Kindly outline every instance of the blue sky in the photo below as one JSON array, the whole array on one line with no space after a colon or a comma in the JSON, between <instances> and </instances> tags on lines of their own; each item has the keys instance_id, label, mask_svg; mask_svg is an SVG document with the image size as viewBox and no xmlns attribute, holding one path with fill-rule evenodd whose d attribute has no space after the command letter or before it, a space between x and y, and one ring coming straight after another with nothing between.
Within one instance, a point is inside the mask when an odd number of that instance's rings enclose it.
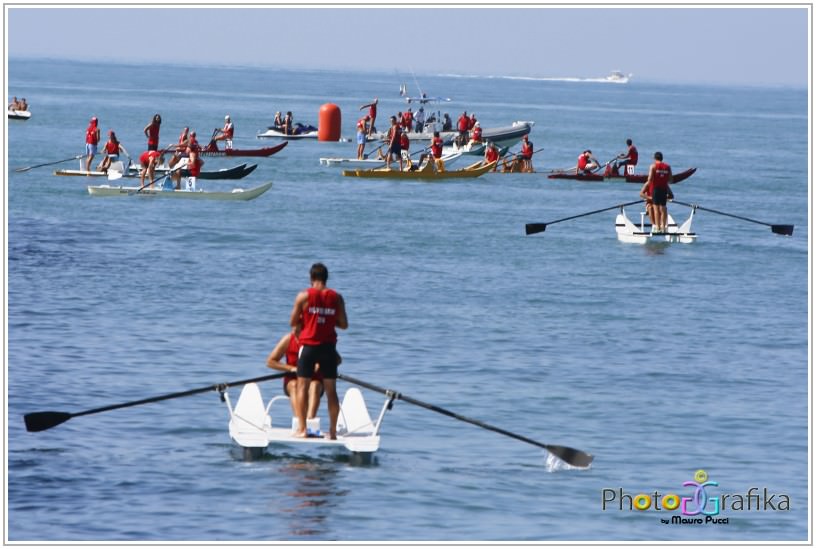
<instances>
[{"instance_id":1,"label":"blue sky","mask_svg":"<svg viewBox=\"0 0 816 549\"><path fill-rule=\"evenodd\" d=\"M617 68L643 81L805 87L808 83L810 40L808 33L809 8L803 6L782 8L741 6L710 8L695 6L665 7L656 6L504 7L389 8L380 6L282 8L278 7L140 7L118 8L80 7L7 7L8 57L42 57L135 62L260 65L292 68L381 70L390 72L411 68L414 72L545 77L600 77Z\"/></svg>"}]
</instances>

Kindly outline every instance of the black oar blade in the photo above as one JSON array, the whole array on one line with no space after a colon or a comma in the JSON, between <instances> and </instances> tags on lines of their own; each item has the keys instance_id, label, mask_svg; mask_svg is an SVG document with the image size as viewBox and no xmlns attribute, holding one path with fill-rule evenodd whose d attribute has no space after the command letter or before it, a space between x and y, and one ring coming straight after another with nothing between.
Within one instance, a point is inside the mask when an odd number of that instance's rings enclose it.
<instances>
[{"instance_id":1,"label":"black oar blade","mask_svg":"<svg viewBox=\"0 0 816 549\"><path fill-rule=\"evenodd\" d=\"M63 423L71 418L72 414L64 412L43 411L43 412L28 413L24 415L24 420L27 431L32 432L37 432L49 429Z\"/></svg>"},{"instance_id":2,"label":"black oar blade","mask_svg":"<svg viewBox=\"0 0 816 549\"><path fill-rule=\"evenodd\" d=\"M794 225L771 225L772 233L788 236L792 236L794 228Z\"/></svg>"},{"instance_id":3,"label":"black oar blade","mask_svg":"<svg viewBox=\"0 0 816 549\"><path fill-rule=\"evenodd\" d=\"M546 231L547 224L545 223L531 223L525 225L526 235L536 234L537 233Z\"/></svg>"},{"instance_id":4,"label":"black oar blade","mask_svg":"<svg viewBox=\"0 0 816 549\"><path fill-rule=\"evenodd\" d=\"M584 468L588 468L594 459L592 455L582 451L569 447L548 445L546 450L569 465L575 467Z\"/></svg>"}]
</instances>

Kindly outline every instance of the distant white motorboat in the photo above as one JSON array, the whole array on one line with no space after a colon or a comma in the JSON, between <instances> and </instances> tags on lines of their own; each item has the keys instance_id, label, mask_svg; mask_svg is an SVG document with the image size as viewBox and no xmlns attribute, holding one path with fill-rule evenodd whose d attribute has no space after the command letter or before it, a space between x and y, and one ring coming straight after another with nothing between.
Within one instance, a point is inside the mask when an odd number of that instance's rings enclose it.
<instances>
[{"instance_id":1,"label":"distant white motorboat","mask_svg":"<svg viewBox=\"0 0 816 549\"><path fill-rule=\"evenodd\" d=\"M7 118L10 120L18 120L27 121L31 117L31 113L27 110L23 110L9 109L8 111Z\"/></svg>"},{"instance_id":2,"label":"distant white motorboat","mask_svg":"<svg viewBox=\"0 0 816 549\"><path fill-rule=\"evenodd\" d=\"M607 76L603 80L607 82L626 84L633 75L630 73L627 75L618 70L614 70Z\"/></svg>"}]
</instances>

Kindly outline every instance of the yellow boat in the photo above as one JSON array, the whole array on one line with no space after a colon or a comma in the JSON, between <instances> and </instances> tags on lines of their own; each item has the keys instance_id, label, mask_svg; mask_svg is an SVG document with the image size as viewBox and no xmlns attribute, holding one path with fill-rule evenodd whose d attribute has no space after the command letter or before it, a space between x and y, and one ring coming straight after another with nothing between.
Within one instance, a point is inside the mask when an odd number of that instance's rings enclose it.
<instances>
[{"instance_id":1,"label":"yellow boat","mask_svg":"<svg viewBox=\"0 0 816 549\"><path fill-rule=\"evenodd\" d=\"M434 169L433 163L427 162L417 170L413 171L401 171L398 169L390 169L382 168L363 170L344 170L342 175L350 177L381 178L387 179L432 180L438 180L456 178L473 178L478 177L494 169L496 163L484 164L480 161L473 164L465 168L458 170L439 172Z\"/></svg>"}]
</instances>

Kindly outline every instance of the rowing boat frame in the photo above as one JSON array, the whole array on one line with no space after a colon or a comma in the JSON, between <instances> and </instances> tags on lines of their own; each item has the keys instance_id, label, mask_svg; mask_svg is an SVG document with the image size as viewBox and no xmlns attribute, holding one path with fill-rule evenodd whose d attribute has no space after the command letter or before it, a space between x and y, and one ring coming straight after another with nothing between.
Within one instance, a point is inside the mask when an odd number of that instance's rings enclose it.
<instances>
[{"instance_id":1,"label":"rowing boat frame","mask_svg":"<svg viewBox=\"0 0 816 549\"><path fill-rule=\"evenodd\" d=\"M672 216L668 214L667 233L652 233L650 224L645 223L646 213L641 211L640 225L636 225L627 217L624 207L620 207L620 212L617 216L615 226L618 239L622 242L639 244L656 243L669 243L676 242L689 244L696 241L698 235L690 230L696 208L692 208L690 215L682 225L678 226Z\"/></svg>"}]
</instances>

